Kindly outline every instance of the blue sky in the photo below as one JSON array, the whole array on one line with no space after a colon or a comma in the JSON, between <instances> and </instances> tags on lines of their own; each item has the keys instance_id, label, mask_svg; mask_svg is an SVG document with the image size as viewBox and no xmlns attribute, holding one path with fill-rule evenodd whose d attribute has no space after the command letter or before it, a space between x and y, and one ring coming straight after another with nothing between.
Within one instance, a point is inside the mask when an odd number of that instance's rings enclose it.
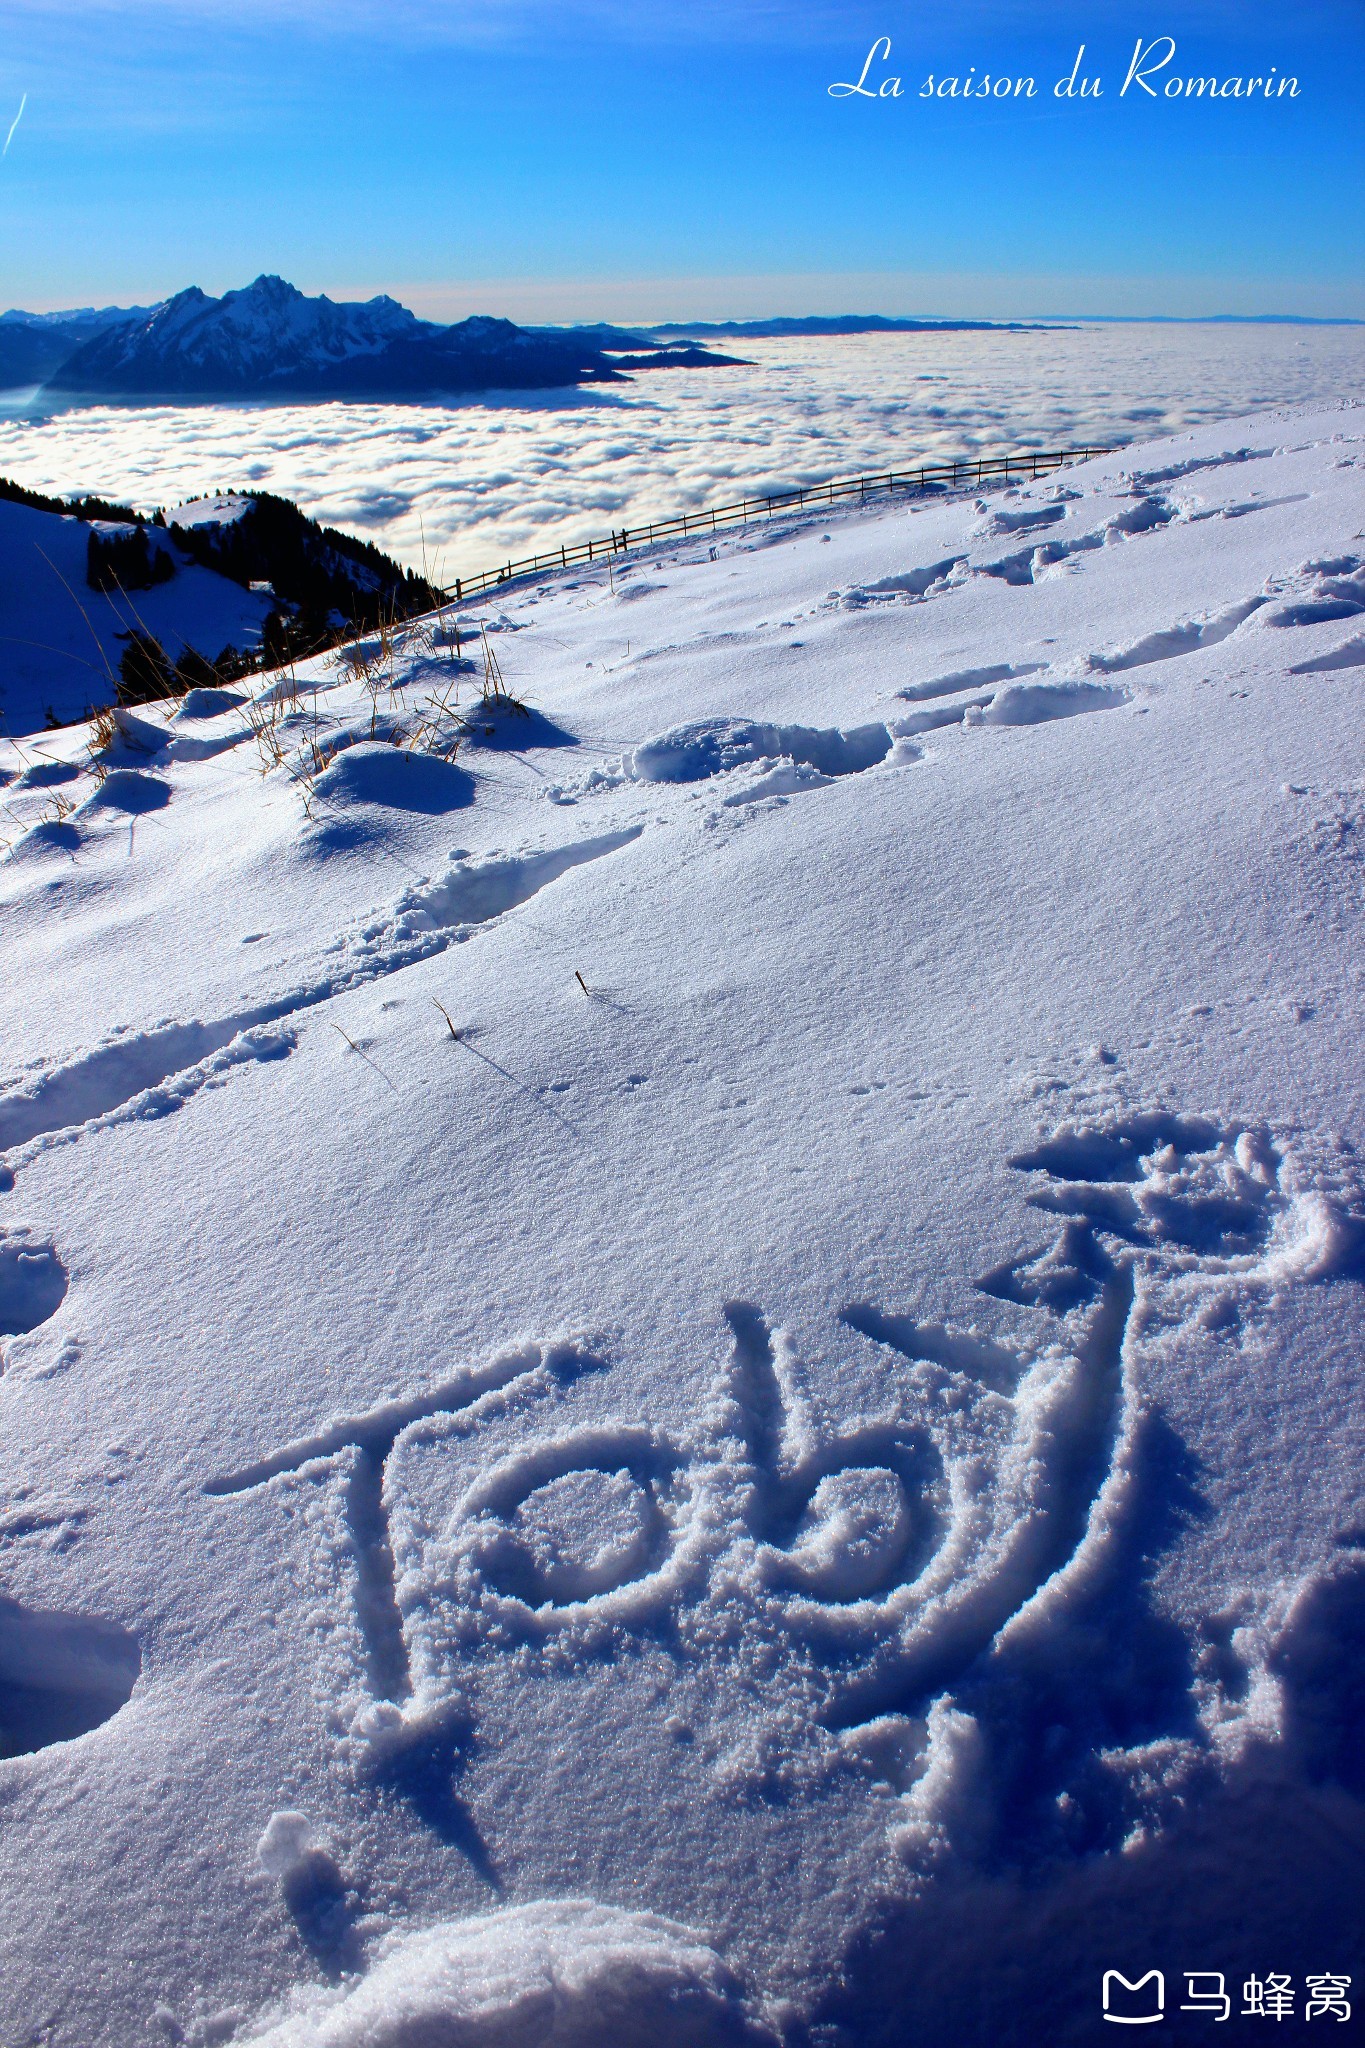
<instances>
[{"instance_id":1,"label":"blue sky","mask_svg":"<svg viewBox=\"0 0 1365 2048\"><path fill-rule=\"evenodd\" d=\"M1365 10L1358 0L1216 0L1174 5L966 0L953 8L880 0L328 0L225 7L222 0L0 0L0 133L29 96L0 172L0 303L37 307L154 300L192 281L217 292L269 269L337 297L387 290L438 318L484 310L540 319L686 317L850 310L1005 316L1046 312L1364 314ZM1297 99L1198 101L1118 94L1135 43L1170 34L1177 56L1160 76L1296 74ZM923 79L965 73L1035 76L1033 101L921 100ZM906 88L901 99L831 98L828 84L854 81L880 35ZM1069 104L1052 93L1082 43L1103 97Z\"/></svg>"}]
</instances>

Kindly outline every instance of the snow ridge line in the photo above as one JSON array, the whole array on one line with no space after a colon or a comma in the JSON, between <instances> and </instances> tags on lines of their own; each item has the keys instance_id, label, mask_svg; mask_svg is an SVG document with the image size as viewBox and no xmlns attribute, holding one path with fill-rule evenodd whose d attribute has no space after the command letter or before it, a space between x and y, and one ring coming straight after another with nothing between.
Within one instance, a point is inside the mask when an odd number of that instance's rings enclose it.
<instances>
[{"instance_id":1,"label":"snow ridge line","mask_svg":"<svg viewBox=\"0 0 1365 2048\"><path fill-rule=\"evenodd\" d=\"M286 1057L297 1045L297 1034L268 1027L439 954L521 905L573 867L605 856L639 839L644 825L636 825L554 849L513 858L458 864L440 881L409 891L383 925L368 927L348 944L360 954L350 965L285 995L214 1020L165 1025L105 1045L45 1075L31 1088L0 1097L0 1150L11 1172L53 1146L116 1124L168 1114L230 1068L245 1062Z\"/></svg>"}]
</instances>

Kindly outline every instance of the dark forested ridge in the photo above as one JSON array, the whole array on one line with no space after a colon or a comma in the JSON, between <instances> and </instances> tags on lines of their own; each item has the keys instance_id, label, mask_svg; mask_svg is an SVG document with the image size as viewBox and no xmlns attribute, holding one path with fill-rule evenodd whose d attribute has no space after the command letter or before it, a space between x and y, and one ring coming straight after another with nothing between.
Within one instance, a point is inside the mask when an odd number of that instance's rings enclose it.
<instances>
[{"instance_id":1,"label":"dark forested ridge","mask_svg":"<svg viewBox=\"0 0 1365 2048\"><path fill-rule=\"evenodd\" d=\"M31 489L9 479L0 478L0 500L16 503L36 510L72 517L84 521L106 521L130 524L141 524L141 515L129 507L88 495L65 499Z\"/></svg>"},{"instance_id":2,"label":"dark forested ridge","mask_svg":"<svg viewBox=\"0 0 1365 2048\"><path fill-rule=\"evenodd\" d=\"M180 526L171 512L166 526L177 546L194 561L245 586L258 582L270 582L277 600L323 617L333 613L346 622L372 623L380 614L407 616L436 604L440 596L431 586L370 543L310 519L290 500L265 492L249 494L248 508L231 522Z\"/></svg>"}]
</instances>

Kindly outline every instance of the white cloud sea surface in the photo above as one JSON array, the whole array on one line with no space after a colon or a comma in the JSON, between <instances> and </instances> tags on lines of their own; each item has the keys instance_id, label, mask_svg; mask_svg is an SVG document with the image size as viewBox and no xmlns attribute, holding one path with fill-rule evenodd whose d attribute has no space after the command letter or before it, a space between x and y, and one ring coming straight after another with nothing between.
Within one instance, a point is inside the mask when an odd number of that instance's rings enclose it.
<instances>
[{"instance_id":1,"label":"white cloud sea surface","mask_svg":"<svg viewBox=\"0 0 1365 2048\"><path fill-rule=\"evenodd\" d=\"M1023 333L904 334L737 343L750 368L646 373L628 385L550 394L493 395L458 403L99 407L40 415L0 411L0 473L46 491L93 491L148 508L186 501L221 487L270 489L445 580L653 518L830 478L980 453L1127 442L1272 406L1335 400L1365 383L1365 329L1137 325Z\"/></svg>"}]
</instances>

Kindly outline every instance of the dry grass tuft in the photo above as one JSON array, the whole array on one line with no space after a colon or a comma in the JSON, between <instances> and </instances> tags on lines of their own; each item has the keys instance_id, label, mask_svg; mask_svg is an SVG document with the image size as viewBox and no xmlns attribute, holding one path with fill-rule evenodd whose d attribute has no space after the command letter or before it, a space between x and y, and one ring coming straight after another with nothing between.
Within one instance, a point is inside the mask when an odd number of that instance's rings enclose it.
<instances>
[{"instance_id":1,"label":"dry grass tuft","mask_svg":"<svg viewBox=\"0 0 1365 2048\"><path fill-rule=\"evenodd\" d=\"M439 1000L433 997L432 1001L446 1022L451 1038L457 1043L461 1043L461 1034L454 1024L449 1012Z\"/></svg>"},{"instance_id":2,"label":"dry grass tuft","mask_svg":"<svg viewBox=\"0 0 1365 2048\"><path fill-rule=\"evenodd\" d=\"M505 708L523 716L529 716L529 708L524 701L516 697L507 689L497 655L489 642L486 627L481 627L481 633L484 667L483 683L481 695L485 708Z\"/></svg>"}]
</instances>

